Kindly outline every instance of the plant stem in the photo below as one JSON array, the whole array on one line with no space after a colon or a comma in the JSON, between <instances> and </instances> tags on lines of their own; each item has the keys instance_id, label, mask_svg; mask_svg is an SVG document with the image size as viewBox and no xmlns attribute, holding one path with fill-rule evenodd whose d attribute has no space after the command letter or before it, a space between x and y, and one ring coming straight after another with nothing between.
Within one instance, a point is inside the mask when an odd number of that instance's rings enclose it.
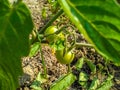
<instances>
[{"instance_id":1,"label":"plant stem","mask_svg":"<svg viewBox=\"0 0 120 90\"><path fill-rule=\"evenodd\" d=\"M92 44L80 43L76 43L75 46L78 47L84 46L87 47L93 47L93 45Z\"/></svg>"},{"instance_id":2,"label":"plant stem","mask_svg":"<svg viewBox=\"0 0 120 90\"><path fill-rule=\"evenodd\" d=\"M70 51L75 47L76 43L76 37L75 33L72 33L74 40L71 46L68 51Z\"/></svg>"},{"instance_id":3,"label":"plant stem","mask_svg":"<svg viewBox=\"0 0 120 90\"><path fill-rule=\"evenodd\" d=\"M40 52L42 60L42 63L44 71L44 77L47 78L47 69L45 63L45 62L41 48L41 44L40 46Z\"/></svg>"},{"instance_id":4,"label":"plant stem","mask_svg":"<svg viewBox=\"0 0 120 90\"><path fill-rule=\"evenodd\" d=\"M65 48L64 47L63 57L67 52L67 47L68 49L67 43L67 39L68 35L66 35L65 38L64 44Z\"/></svg>"},{"instance_id":5,"label":"plant stem","mask_svg":"<svg viewBox=\"0 0 120 90\"><path fill-rule=\"evenodd\" d=\"M68 73L71 72L71 68L69 63L68 66Z\"/></svg>"},{"instance_id":6,"label":"plant stem","mask_svg":"<svg viewBox=\"0 0 120 90\"><path fill-rule=\"evenodd\" d=\"M42 61L42 62L44 73L44 77L47 78L47 69L45 64L45 60L44 59L42 50L40 37L38 35L38 39L40 43L40 47L39 51L40 49L40 53Z\"/></svg>"},{"instance_id":7,"label":"plant stem","mask_svg":"<svg viewBox=\"0 0 120 90\"><path fill-rule=\"evenodd\" d=\"M48 27L60 16L63 12L62 8L59 12L58 10L58 14L57 12L56 15L51 18L53 19L50 19L46 25L41 28L39 28L37 33L40 33L36 35L43 34L47 27ZM38 41L38 38L35 38L32 43L33 45L33 43Z\"/></svg>"},{"instance_id":8,"label":"plant stem","mask_svg":"<svg viewBox=\"0 0 120 90\"><path fill-rule=\"evenodd\" d=\"M74 44L70 47L68 51L71 51L73 48L78 47L84 47L82 46L87 47L93 47L93 45L92 44L80 43L76 43Z\"/></svg>"},{"instance_id":9,"label":"plant stem","mask_svg":"<svg viewBox=\"0 0 120 90\"><path fill-rule=\"evenodd\" d=\"M40 29L39 27L39 33L43 33L47 27L48 27L60 16L63 12L62 8L55 16L53 16L52 20L51 18L49 22L48 20L48 23L42 28Z\"/></svg>"}]
</instances>

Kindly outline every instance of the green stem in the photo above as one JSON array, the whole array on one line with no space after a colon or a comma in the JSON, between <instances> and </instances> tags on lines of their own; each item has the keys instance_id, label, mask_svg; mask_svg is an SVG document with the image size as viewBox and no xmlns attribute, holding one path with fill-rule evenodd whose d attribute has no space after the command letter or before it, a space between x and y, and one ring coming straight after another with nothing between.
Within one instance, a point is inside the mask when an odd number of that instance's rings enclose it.
<instances>
[{"instance_id":1,"label":"green stem","mask_svg":"<svg viewBox=\"0 0 120 90\"><path fill-rule=\"evenodd\" d=\"M64 46L65 46L63 54L63 57L67 51L68 46L67 45L67 39L68 35L66 35L65 38Z\"/></svg>"},{"instance_id":2,"label":"green stem","mask_svg":"<svg viewBox=\"0 0 120 90\"><path fill-rule=\"evenodd\" d=\"M39 27L39 33L43 33L47 27L48 27L60 16L63 12L62 8L55 16L53 16L52 20L51 18L49 22L48 20L48 23L42 28L40 29Z\"/></svg>"},{"instance_id":3,"label":"green stem","mask_svg":"<svg viewBox=\"0 0 120 90\"><path fill-rule=\"evenodd\" d=\"M40 44L40 51L42 62L43 67L44 71L44 77L47 78L47 69L45 63L45 62L41 48L42 48Z\"/></svg>"},{"instance_id":4,"label":"green stem","mask_svg":"<svg viewBox=\"0 0 120 90\"><path fill-rule=\"evenodd\" d=\"M72 33L74 40L71 46L68 51L70 51L75 47L76 43L76 37L75 33Z\"/></svg>"},{"instance_id":5,"label":"green stem","mask_svg":"<svg viewBox=\"0 0 120 90\"><path fill-rule=\"evenodd\" d=\"M92 44L80 43L76 43L75 46L78 47L84 46L87 47L93 47L93 45Z\"/></svg>"},{"instance_id":6,"label":"green stem","mask_svg":"<svg viewBox=\"0 0 120 90\"><path fill-rule=\"evenodd\" d=\"M48 27L60 16L63 12L62 8L54 17L53 15L53 18L49 20L47 24L41 28L40 27L38 31L40 32L38 32L39 34L37 35L42 34L43 34L47 27ZM38 38L35 38L32 43L33 45L33 43L38 41Z\"/></svg>"},{"instance_id":7,"label":"green stem","mask_svg":"<svg viewBox=\"0 0 120 90\"><path fill-rule=\"evenodd\" d=\"M69 63L68 66L68 73L71 72L71 68Z\"/></svg>"},{"instance_id":8,"label":"green stem","mask_svg":"<svg viewBox=\"0 0 120 90\"><path fill-rule=\"evenodd\" d=\"M76 43L70 47L68 51L71 51L73 48L78 47L84 47L82 46L87 47L93 47L93 45L92 44L80 43Z\"/></svg>"},{"instance_id":9,"label":"green stem","mask_svg":"<svg viewBox=\"0 0 120 90\"><path fill-rule=\"evenodd\" d=\"M44 58L42 50L41 41L39 36L38 35L38 39L40 42L40 47L39 51L40 49L40 53L42 61L42 62L44 73L44 77L47 78L47 68L46 67Z\"/></svg>"}]
</instances>

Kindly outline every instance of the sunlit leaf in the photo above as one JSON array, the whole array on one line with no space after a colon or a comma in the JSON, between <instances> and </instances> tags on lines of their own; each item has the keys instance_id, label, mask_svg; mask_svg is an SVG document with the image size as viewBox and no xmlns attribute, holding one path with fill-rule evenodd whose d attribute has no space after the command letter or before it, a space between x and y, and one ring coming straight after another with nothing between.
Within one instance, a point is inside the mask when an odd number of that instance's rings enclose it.
<instances>
[{"instance_id":1,"label":"sunlit leaf","mask_svg":"<svg viewBox=\"0 0 120 90\"><path fill-rule=\"evenodd\" d=\"M79 77L78 83L83 87L86 88L88 88L88 84L87 86L88 82L87 82L89 78L88 79L88 75L84 72L80 72Z\"/></svg>"},{"instance_id":2,"label":"sunlit leaf","mask_svg":"<svg viewBox=\"0 0 120 90\"><path fill-rule=\"evenodd\" d=\"M85 38L92 44L94 45L94 47L98 52L109 60L110 60L116 65L120 65L120 30L120 5L115 2L115 0L59 0L59 2L65 12L72 21L78 28L80 32L84 34Z\"/></svg>"},{"instance_id":3,"label":"sunlit leaf","mask_svg":"<svg viewBox=\"0 0 120 90\"><path fill-rule=\"evenodd\" d=\"M80 58L75 65L78 70L82 68L84 63L84 58Z\"/></svg>"},{"instance_id":4,"label":"sunlit leaf","mask_svg":"<svg viewBox=\"0 0 120 90\"><path fill-rule=\"evenodd\" d=\"M88 79L88 75L84 72L80 72L79 77L79 81L87 81Z\"/></svg>"}]
</instances>

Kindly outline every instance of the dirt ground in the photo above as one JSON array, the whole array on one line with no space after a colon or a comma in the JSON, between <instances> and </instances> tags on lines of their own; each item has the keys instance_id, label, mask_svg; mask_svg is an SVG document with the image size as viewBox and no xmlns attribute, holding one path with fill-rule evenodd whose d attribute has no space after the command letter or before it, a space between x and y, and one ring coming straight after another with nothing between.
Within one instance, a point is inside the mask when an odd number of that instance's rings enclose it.
<instances>
[{"instance_id":1,"label":"dirt ground","mask_svg":"<svg viewBox=\"0 0 120 90\"><path fill-rule=\"evenodd\" d=\"M20 76L20 85L21 87L17 90L32 90L29 87L33 81L36 77L39 72L43 72L42 62L39 51L35 56L30 58L31 57L24 57L23 60L22 64L23 68L24 74L21 78ZM48 71L49 78L48 82L44 85L45 90L48 90L49 86L62 75L67 73L67 66L59 63L56 58L54 54L52 54L51 48L46 44L42 44L42 50L44 57L47 68L47 73ZM34 24L35 24L36 29L38 29L44 26L45 22L46 23L50 16L52 12L50 11L50 7L47 1L48 0L23 0L27 5L31 11ZM92 60L93 60L93 62L97 64L98 62L102 64L104 64L104 59L92 48L83 47L81 48L76 48L76 50L74 50L75 54L75 56L74 60L71 64L71 66L74 70L74 65L77 60L82 57L86 57ZM114 73L115 77L114 80L115 84L113 88L110 90L120 90L120 67L116 67L112 65L108 67L111 69L109 70L113 70L114 69ZM83 36L78 32L76 32L77 40L79 42L83 42L87 43ZM78 83L74 83L69 89L70 90L82 90ZM47 14L46 19L43 19L42 14L42 10L44 7L47 11ZM84 70L89 73L89 70L85 65ZM77 74L80 72L76 72L74 71L75 74Z\"/></svg>"}]
</instances>

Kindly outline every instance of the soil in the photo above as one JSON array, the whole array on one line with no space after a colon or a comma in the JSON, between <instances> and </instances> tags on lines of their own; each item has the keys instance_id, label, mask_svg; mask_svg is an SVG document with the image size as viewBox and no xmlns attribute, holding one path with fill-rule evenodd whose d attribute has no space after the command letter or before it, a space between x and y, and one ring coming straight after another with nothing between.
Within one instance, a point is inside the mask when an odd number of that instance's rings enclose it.
<instances>
[{"instance_id":1,"label":"soil","mask_svg":"<svg viewBox=\"0 0 120 90\"><path fill-rule=\"evenodd\" d=\"M32 57L24 57L22 60L22 65L24 73L22 77L21 75L19 82L20 80L20 88L17 89L19 90L33 90L29 88L31 84L35 79L39 72L42 72L42 74L44 70L43 69L41 56L39 51L37 54ZM49 86L62 75L67 73L67 66L59 63L56 58L54 54L53 54L51 49L49 45L45 44L42 44L42 50L44 57L47 68L47 72L49 77L48 79L49 83L48 81L44 86L45 90L48 90ZM52 11L51 13L49 2L48 4L47 0L23 0L26 4L30 10L32 15L33 21L35 25L35 29L38 30L38 29L43 27L46 22L48 21L51 16ZM93 60L91 61L97 65L99 63L103 65L104 67L105 63L104 65L105 62L103 57L97 53L95 49L88 47L79 47L74 50L75 56L74 60L71 64L72 70L73 68L73 73L77 75L80 73L74 69L74 65L77 61L79 58L84 57L89 58L87 59ZM112 64L108 66L111 73L114 73L115 78L114 79L115 85L110 89L113 90L120 90L120 67L116 67ZM87 43L87 42L84 38L82 34L80 34L77 30L76 32L77 42ZM75 83L71 85L71 87L67 90L82 90L81 86L76 81ZM90 69L85 65L82 70L89 74L90 74ZM42 11L44 7L45 8L47 12L46 14L46 18L44 19L42 15ZM101 80L101 82L107 77L105 76L100 76ZM69 21L68 17L67 20L63 20L64 21L66 21L62 23L66 23ZM64 16L62 16L62 20L63 19ZM56 22L52 23L55 24L56 24ZM71 29L68 26L69 30Z\"/></svg>"}]
</instances>

